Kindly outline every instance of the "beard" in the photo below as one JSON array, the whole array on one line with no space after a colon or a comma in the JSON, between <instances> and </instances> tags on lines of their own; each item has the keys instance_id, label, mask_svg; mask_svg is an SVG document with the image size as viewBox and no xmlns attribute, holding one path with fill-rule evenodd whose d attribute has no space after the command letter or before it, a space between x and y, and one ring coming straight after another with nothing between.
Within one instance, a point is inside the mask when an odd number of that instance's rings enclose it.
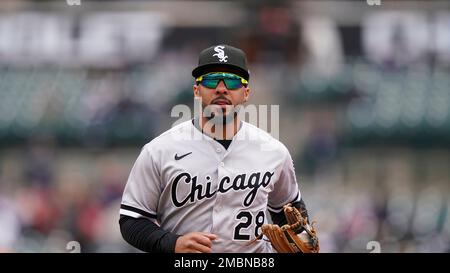
<instances>
[{"instance_id":1,"label":"beard","mask_svg":"<svg viewBox=\"0 0 450 273\"><path fill-rule=\"evenodd\" d=\"M215 125L224 125L222 126L229 124L235 120L236 119L241 108L241 105L229 105L228 104L226 108L218 107L216 106L218 105L203 105L204 112L204 116L208 121L209 122Z\"/></svg>"}]
</instances>

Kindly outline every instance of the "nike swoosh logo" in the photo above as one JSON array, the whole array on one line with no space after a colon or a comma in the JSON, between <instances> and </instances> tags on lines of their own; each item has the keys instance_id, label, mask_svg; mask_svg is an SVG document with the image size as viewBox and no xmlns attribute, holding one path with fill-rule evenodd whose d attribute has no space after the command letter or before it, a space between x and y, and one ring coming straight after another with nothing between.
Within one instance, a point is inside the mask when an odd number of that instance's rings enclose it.
<instances>
[{"instance_id":1,"label":"nike swoosh logo","mask_svg":"<svg viewBox=\"0 0 450 273\"><path fill-rule=\"evenodd\" d=\"M189 153L179 156L176 154L175 155L175 160L179 160L183 158L192 153L193 152L189 152Z\"/></svg>"}]
</instances>

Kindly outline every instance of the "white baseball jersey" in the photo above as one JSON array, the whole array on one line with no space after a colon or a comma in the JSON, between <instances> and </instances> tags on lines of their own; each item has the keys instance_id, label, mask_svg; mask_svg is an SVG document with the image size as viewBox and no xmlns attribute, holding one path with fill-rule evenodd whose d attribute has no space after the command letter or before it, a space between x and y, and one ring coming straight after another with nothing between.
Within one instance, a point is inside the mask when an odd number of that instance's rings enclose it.
<instances>
[{"instance_id":1,"label":"white baseball jersey","mask_svg":"<svg viewBox=\"0 0 450 273\"><path fill-rule=\"evenodd\" d=\"M120 214L136 218L146 217L156 221L164 229L180 235L196 231L212 233L218 236L212 247L212 252L274 252L269 242L262 240L248 246L248 242L260 234L262 225L267 222L266 209L279 213L285 204L300 200L301 196L298 186L291 156L285 146L266 132L246 122L242 122L240 128L227 150L214 139L204 134L193 125L192 120L180 124L167 131L144 146L131 171L124 191Z\"/></svg>"}]
</instances>

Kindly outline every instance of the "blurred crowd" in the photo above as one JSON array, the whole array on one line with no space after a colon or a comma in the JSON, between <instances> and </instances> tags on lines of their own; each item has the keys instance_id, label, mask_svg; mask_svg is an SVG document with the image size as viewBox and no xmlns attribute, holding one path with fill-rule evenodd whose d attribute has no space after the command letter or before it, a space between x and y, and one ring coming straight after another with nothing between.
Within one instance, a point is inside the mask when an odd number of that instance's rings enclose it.
<instances>
[{"instance_id":1,"label":"blurred crowd","mask_svg":"<svg viewBox=\"0 0 450 273\"><path fill-rule=\"evenodd\" d=\"M104 13L97 15L85 5L69 17L51 17L48 13L22 14L20 5L30 1L18 1L0 9L0 57L0 252L73 252L72 242L78 243L82 252L137 252L121 238L118 222L121 195L133 163L143 145L168 128L180 117L171 115L172 106L180 104L193 106L191 69L195 66L199 51L213 44L225 42L242 48L247 52L250 64L251 104L280 105L279 135L293 156L303 197L317 225L322 252L450 252L450 170L450 56L450 7L430 2L426 11L414 5L408 13L407 2L375 13L363 3L332 1L273 1L189 2L195 9L168 1L152 1L138 4L140 15L133 14L133 4L125 7L118 1L101 1ZM62 30L61 39L52 31ZM43 10L56 8L43 4ZM48 35L33 35L46 31Z\"/></svg>"},{"instance_id":2,"label":"blurred crowd","mask_svg":"<svg viewBox=\"0 0 450 273\"><path fill-rule=\"evenodd\" d=\"M69 242L74 241L78 242L82 252L107 252L132 251L121 238L118 223L118 210L123 189L130 166L123 163L132 161L129 152L115 152L102 153L95 151L69 151L57 149L53 146L48 146L48 141L34 143L25 150L10 153L2 154L2 159L0 203L0 218L2 225L0 240L2 251L25 252L69 252Z\"/></svg>"}]
</instances>

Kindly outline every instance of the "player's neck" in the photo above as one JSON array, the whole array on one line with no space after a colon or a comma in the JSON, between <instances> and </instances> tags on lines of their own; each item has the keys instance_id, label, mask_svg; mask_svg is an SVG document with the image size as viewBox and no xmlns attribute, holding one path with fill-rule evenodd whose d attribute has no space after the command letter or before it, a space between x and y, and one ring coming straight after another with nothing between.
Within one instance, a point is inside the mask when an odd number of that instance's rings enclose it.
<instances>
[{"instance_id":1,"label":"player's neck","mask_svg":"<svg viewBox=\"0 0 450 273\"><path fill-rule=\"evenodd\" d=\"M215 124L213 123L205 117L202 117L202 122L200 125L202 129L202 132L206 134L215 139L221 140L225 139L230 140L235 136L240 127L240 120L238 116L235 116L231 122L225 123Z\"/></svg>"}]
</instances>

